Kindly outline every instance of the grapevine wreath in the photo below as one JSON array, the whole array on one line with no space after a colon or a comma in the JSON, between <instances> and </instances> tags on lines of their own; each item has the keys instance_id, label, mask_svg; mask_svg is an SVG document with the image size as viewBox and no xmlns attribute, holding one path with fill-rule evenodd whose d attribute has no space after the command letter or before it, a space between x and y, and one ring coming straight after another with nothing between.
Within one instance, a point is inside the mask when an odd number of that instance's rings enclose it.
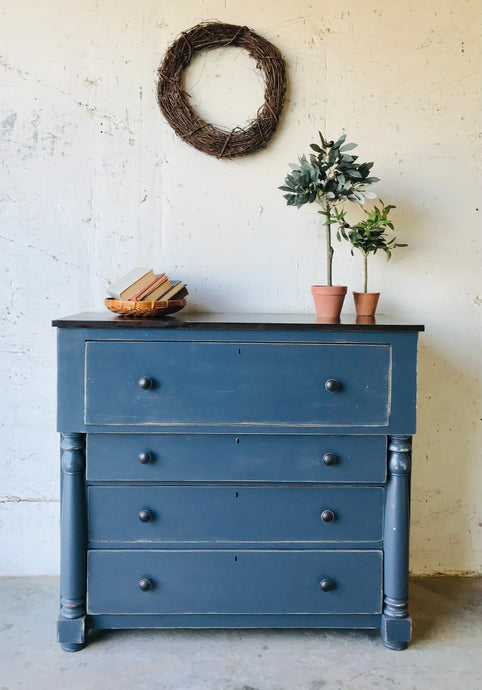
<instances>
[{"instance_id":1,"label":"grapevine wreath","mask_svg":"<svg viewBox=\"0 0 482 690\"><path fill-rule=\"evenodd\" d=\"M269 42L246 27L216 22L200 24L181 34L168 49L158 73L158 101L160 108L170 125L181 139L202 152L221 158L232 158L249 154L265 147L276 129L280 118L286 91L286 74L285 63L278 49ZM230 131L218 128L207 122L191 107L189 96L182 86L183 74L196 53L227 46L236 46L246 49L264 75L265 81L265 99L257 114L246 128L236 127Z\"/></svg>"}]
</instances>

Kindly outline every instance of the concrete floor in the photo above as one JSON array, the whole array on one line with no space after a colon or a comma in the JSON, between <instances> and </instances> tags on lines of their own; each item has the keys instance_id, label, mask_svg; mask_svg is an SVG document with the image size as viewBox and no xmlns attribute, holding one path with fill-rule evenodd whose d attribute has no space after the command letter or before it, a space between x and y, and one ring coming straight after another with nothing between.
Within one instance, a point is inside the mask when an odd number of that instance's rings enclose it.
<instances>
[{"instance_id":1,"label":"concrete floor","mask_svg":"<svg viewBox=\"0 0 482 690\"><path fill-rule=\"evenodd\" d=\"M59 688L71 690L141 690L145 688L163 690L366 690L371 688L413 690L482 690L482 589L480 579L448 578L418 578L411 581L411 613L414 625L413 643L405 652L394 652L384 649L376 631L286 631L180 630L98 631L84 650L73 654L62 652L55 641L58 597L58 578L0 578L0 689L55 690Z\"/></svg>"}]
</instances>

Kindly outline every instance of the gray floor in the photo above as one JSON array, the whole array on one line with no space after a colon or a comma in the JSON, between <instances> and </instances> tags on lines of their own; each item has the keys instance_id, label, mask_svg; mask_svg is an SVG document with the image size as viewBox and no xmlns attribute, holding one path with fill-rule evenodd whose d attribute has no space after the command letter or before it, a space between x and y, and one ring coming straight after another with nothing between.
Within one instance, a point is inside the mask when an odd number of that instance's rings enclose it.
<instances>
[{"instance_id":1,"label":"gray floor","mask_svg":"<svg viewBox=\"0 0 482 690\"><path fill-rule=\"evenodd\" d=\"M366 690L372 688L414 690L482 690L482 589L480 579L446 578L415 578L411 584L411 610L414 626L414 640L407 651L391 652L382 647L375 631L126 631L98 632L83 651L72 654L62 652L55 641L55 622L57 615L58 579L45 578L0 578L0 690L29 689L141 690L145 688L164 690Z\"/></svg>"}]
</instances>

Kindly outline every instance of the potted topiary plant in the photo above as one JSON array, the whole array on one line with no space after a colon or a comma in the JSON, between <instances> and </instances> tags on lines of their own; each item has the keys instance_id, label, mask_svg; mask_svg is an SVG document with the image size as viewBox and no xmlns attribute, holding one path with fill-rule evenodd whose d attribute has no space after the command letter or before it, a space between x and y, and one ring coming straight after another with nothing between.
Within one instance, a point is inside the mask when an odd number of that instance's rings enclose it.
<instances>
[{"instance_id":1,"label":"potted topiary plant","mask_svg":"<svg viewBox=\"0 0 482 690\"><path fill-rule=\"evenodd\" d=\"M316 154L310 154L308 159L305 155L300 156L298 164L290 164L291 171L285 178L284 185L279 188L287 193L283 195L289 205L299 208L305 204L314 202L322 206L319 212L325 217L326 243L326 285L314 285L311 289L315 303L317 315L322 317L339 318L347 288L343 286L333 286L332 277L333 249L331 242L331 228L334 208L348 201L363 205L366 198L376 198L375 194L366 190L367 186L379 180L368 175L374 163L357 163L357 156L347 153L355 148L357 144L349 143L345 144L346 135L342 135L336 142L326 140L320 132L321 145L317 144L309 145Z\"/></svg>"},{"instance_id":2,"label":"potted topiary plant","mask_svg":"<svg viewBox=\"0 0 482 690\"><path fill-rule=\"evenodd\" d=\"M338 225L337 236L339 240L346 239L352 246L351 252L353 256L353 248L357 249L362 253L364 261L364 292L353 292L356 312L358 316L374 316L380 294L367 292L368 284L368 257L371 253L375 254L379 250L384 251L387 257L387 262L391 257L391 252L394 248L408 246L397 242L395 237L389 238L386 234L387 229L395 230L393 223L389 218L389 214L395 205L385 205L380 199L380 207L375 206L371 212L363 209L367 217L351 226L346 220L344 210L334 209L331 220Z\"/></svg>"}]
</instances>

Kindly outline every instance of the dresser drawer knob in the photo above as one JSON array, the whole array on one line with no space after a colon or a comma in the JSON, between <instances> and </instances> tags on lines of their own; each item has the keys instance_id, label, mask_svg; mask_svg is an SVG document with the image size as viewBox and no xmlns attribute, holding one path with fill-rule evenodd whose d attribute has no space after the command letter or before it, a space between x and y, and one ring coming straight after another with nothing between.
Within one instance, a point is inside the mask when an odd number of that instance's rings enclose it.
<instances>
[{"instance_id":1,"label":"dresser drawer knob","mask_svg":"<svg viewBox=\"0 0 482 690\"><path fill-rule=\"evenodd\" d=\"M325 383L325 389L329 392L335 392L339 391L341 387L340 382L335 379L328 379Z\"/></svg>"},{"instance_id":2,"label":"dresser drawer knob","mask_svg":"<svg viewBox=\"0 0 482 690\"><path fill-rule=\"evenodd\" d=\"M144 390L148 390L153 386L153 382L151 378L144 376L139 379L138 384L140 388Z\"/></svg>"},{"instance_id":3,"label":"dresser drawer knob","mask_svg":"<svg viewBox=\"0 0 482 690\"><path fill-rule=\"evenodd\" d=\"M329 523L334 521L335 519L335 515L333 511L331 510L324 510L321 514L321 520L326 523Z\"/></svg>"},{"instance_id":4,"label":"dresser drawer knob","mask_svg":"<svg viewBox=\"0 0 482 690\"><path fill-rule=\"evenodd\" d=\"M330 452L324 454L322 459L325 465L330 466L334 465L338 463L338 459L336 455Z\"/></svg>"},{"instance_id":5,"label":"dresser drawer knob","mask_svg":"<svg viewBox=\"0 0 482 690\"><path fill-rule=\"evenodd\" d=\"M139 589L144 592L149 591L152 587L152 581L146 578L142 578L144 579L139 580L138 585Z\"/></svg>"},{"instance_id":6,"label":"dresser drawer knob","mask_svg":"<svg viewBox=\"0 0 482 690\"><path fill-rule=\"evenodd\" d=\"M142 464L147 464L151 463L153 458L152 457L151 453L147 451L143 451L139 453L138 458L139 462Z\"/></svg>"},{"instance_id":7,"label":"dresser drawer knob","mask_svg":"<svg viewBox=\"0 0 482 690\"><path fill-rule=\"evenodd\" d=\"M326 592L335 589L335 581L329 578L325 578L321 580L320 584L320 588L321 590Z\"/></svg>"},{"instance_id":8,"label":"dresser drawer knob","mask_svg":"<svg viewBox=\"0 0 482 690\"><path fill-rule=\"evenodd\" d=\"M146 523L150 521L152 517L152 512L146 509L144 509L139 512L138 517L138 518L141 522Z\"/></svg>"}]
</instances>

